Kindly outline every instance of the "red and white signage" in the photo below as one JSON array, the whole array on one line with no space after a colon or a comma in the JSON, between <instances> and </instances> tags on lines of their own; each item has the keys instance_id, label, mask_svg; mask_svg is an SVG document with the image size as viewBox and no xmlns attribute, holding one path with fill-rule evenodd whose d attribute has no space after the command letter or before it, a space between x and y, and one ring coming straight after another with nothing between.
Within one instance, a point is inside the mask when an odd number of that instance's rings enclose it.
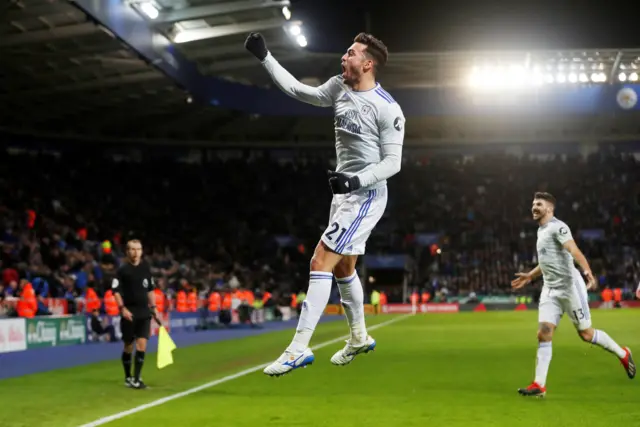
<instances>
[{"instance_id":1,"label":"red and white signage","mask_svg":"<svg viewBox=\"0 0 640 427\"><path fill-rule=\"evenodd\" d=\"M408 304L387 304L382 306L382 312L390 314L401 313L410 313L414 312L419 313L452 313L460 311L457 303L428 303L415 306Z\"/></svg>"},{"instance_id":2,"label":"red and white signage","mask_svg":"<svg viewBox=\"0 0 640 427\"><path fill-rule=\"evenodd\" d=\"M3 353L26 350L27 346L26 333L26 324L25 319L0 319L0 353Z\"/></svg>"}]
</instances>

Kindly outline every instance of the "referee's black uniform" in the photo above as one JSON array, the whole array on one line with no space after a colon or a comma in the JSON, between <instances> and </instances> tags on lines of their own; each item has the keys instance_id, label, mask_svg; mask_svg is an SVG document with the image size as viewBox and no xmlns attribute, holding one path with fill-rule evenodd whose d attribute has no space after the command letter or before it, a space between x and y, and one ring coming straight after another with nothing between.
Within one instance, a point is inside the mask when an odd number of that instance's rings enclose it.
<instances>
[{"instance_id":1,"label":"referee's black uniform","mask_svg":"<svg viewBox=\"0 0 640 427\"><path fill-rule=\"evenodd\" d=\"M148 293L153 291L155 287L149 264L142 260L137 266L127 262L117 270L116 276L112 281L112 292L120 294L125 308L131 312L133 319L130 321L121 316L120 326L122 335L122 339L126 346L132 344L137 338L149 339L152 313L149 303ZM131 374L131 353L124 351L122 355L122 361L125 372L125 385L136 388L142 388L146 387L140 380L140 373L144 362L145 352L136 350L135 371L133 378Z\"/></svg>"},{"instance_id":2,"label":"referee's black uniform","mask_svg":"<svg viewBox=\"0 0 640 427\"><path fill-rule=\"evenodd\" d=\"M121 320L121 325L122 339L126 344L130 344L137 338L143 338L148 339L150 334L150 325L152 314L149 305L148 293L155 289L155 285L151 273L149 263L142 261L135 266L127 262L118 269L112 287L114 292L120 294L123 301L124 307L130 311L133 317L133 321L129 321L123 318Z\"/></svg>"}]
</instances>

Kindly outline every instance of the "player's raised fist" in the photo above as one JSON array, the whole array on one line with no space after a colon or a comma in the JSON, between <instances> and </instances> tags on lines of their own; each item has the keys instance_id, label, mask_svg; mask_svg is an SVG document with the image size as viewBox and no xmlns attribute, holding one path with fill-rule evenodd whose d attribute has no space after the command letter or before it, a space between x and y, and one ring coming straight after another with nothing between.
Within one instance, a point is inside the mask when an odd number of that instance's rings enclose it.
<instances>
[{"instance_id":1,"label":"player's raised fist","mask_svg":"<svg viewBox=\"0 0 640 427\"><path fill-rule=\"evenodd\" d=\"M360 179L356 176L349 177L342 173L337 172L327 171L329 178L329 184L333 194L344 194L349 193L356 190L360 188Z\"/></svg>"},{"instance_id":2,"label":"player's raised fist","mask_svg":"<svg viewBox=\"0 0 640 427\"><path fill-rule=\"evenodd\" d=\"M268 52L264 38L260 33L254 32L250 33L245 42L245 48L255 56L261 61L265 59L268 53Z\"/></svg>"}]
</instances>

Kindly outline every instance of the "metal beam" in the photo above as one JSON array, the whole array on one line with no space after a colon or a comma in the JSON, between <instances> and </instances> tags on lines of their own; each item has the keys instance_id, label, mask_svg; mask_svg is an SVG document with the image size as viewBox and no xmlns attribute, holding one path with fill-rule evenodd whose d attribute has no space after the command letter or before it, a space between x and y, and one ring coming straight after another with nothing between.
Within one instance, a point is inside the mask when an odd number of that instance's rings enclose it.
<instances>
[{"instance_id":1,"label":"metal beam","mask_svg":"<svg viewBox=\"0 0 640 427\"><path fill-rule=\"evenodd\" d=\"M216 74L232 70L236 70L249 67L256 67L256 61L254 57L249 58L245 58L234 60L225 60L214 63L207 68L207 72ZM279 62L286 62L292 60L300 60L309 57L303 53L297 52L277 57Z\"/></svg>"},{"instance_id":2,"label":"metal beam","mask_svg":"<svg viewBox=\"0 0 640 427\"><path fill-rule=\"evenodd\" d=\"M178 31L173 37L174 43L183 43L200 40L223 37L233 35L281 27L288 23L283 17L264 20L239 23L219 26ZM301 25L300 21L289 22L291 25Z\"/></svg>"},{"instance_id":3,"label":"metal beam","mask_svg":"<svg viewBox=\"0 0 640 427\"><path fill-rule=\"evenodd\" d=\"M609 83L610 85L614 84L615 80L616 73L617 71L623 56L623 51L618 51L620 52L617 52L616 58L610 72L609 77Z\"/></svg>"},{"instance_id":4,"label":"metal beam","mask_svg":"<svg viewBox=\"0 0 640 427\"><path fill-rule=\"evenodd\" d=\"M56 87L55 86L42 90L22 91L18 94L22 97L33 96L58 95L64 93L75 92L101 88L115 85L137 83L145 82L156 79L166 79L165 75L157 71L147 71L144 72L120 76L98 79ZM0 101L5 101L11 98L12 92L4 96L0 96Z\"/></svg>"},{"instance_id":5,"label":"metal beam","mask_svg":"<svg viewBox=\"0 0 640 427\"><path fill-rule=\"evenodd\" d=\"M0 37L0 46L13 46L25 44L46 42L51 40L82 36L94 33L98 31L98 27L92 23L88 22L82 24L53 28L49 30L32 31Z\"/></svg>"},{"instance_id":6,"label":"metal beam","mask_svg":"<svg viewBox=\"0 0 640 427\"><path fill-rule=\"evenodd\" d=\"M211 46L200 48L185 50L186 56L190 59L212 58L232 54L247 54L241 44L235 43L233 44L229 44L221 45L215 44ZM286 43L277 39L273 41L269 40L268 43L269 50L272 52L284 47L291 46L292 42Z\"/></svg>"},{"instance_id":7,"label":"metal beam","mask_svg":"<svg viewBox=\"0 0 640 427\"><path fill-rule=\"evenodd\" d=\"M75 15L79 14L77 10L65 3L53 3L29 6L27 2L27 6L20 7L16 3L16 7L8 9L2 16L4 21L18 21L32 18L42 16L66 14L74 13Z\"/></svg>"},{"instance_id":8,"label":"metal beam","mask_svg":"<svg viewBox=\"0 0 640 427\"><path fill-rule=\"evenodd\" d=\"M232 1L224 3L218 3L211 5L192 7L166 12L161 12L158 17L152 22L157 23L174 23L184 21L200 19L212 16L223 15L252 10L270 8L275 7L282 8L286 6L290 6L290 0L246 0L248 1Z\"/></svg>"}]
</instances>

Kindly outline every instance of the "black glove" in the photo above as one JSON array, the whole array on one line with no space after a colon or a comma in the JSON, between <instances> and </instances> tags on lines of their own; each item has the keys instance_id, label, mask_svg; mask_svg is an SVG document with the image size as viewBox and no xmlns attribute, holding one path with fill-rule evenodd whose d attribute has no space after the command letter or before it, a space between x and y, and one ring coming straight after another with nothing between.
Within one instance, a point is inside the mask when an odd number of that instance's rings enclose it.
<instances>
[{"instance_id":1,"label":"black glove","mask_svg":"<svg viewBox=\"0 0 640 427\"><path fill-rule=\"evenodd\" d=\"M349 177L343 173L328 171L329 180L329 184L331 188L333 194L344 194L349 193L358 189L361 187L360 181L358 177L356 176Z\"/></svg>"},{"instance_id":2,"label":"black glove","mask_svg":"<svg viewBox=\"0 0 640 427\"><path fill-rule=\"evenodd\" d=\"M251 32L245 42L245 48L255 56L262 62L266 57L268 52L265 41L262 35L259 33Z\"/></svg>"}]
</instances>

